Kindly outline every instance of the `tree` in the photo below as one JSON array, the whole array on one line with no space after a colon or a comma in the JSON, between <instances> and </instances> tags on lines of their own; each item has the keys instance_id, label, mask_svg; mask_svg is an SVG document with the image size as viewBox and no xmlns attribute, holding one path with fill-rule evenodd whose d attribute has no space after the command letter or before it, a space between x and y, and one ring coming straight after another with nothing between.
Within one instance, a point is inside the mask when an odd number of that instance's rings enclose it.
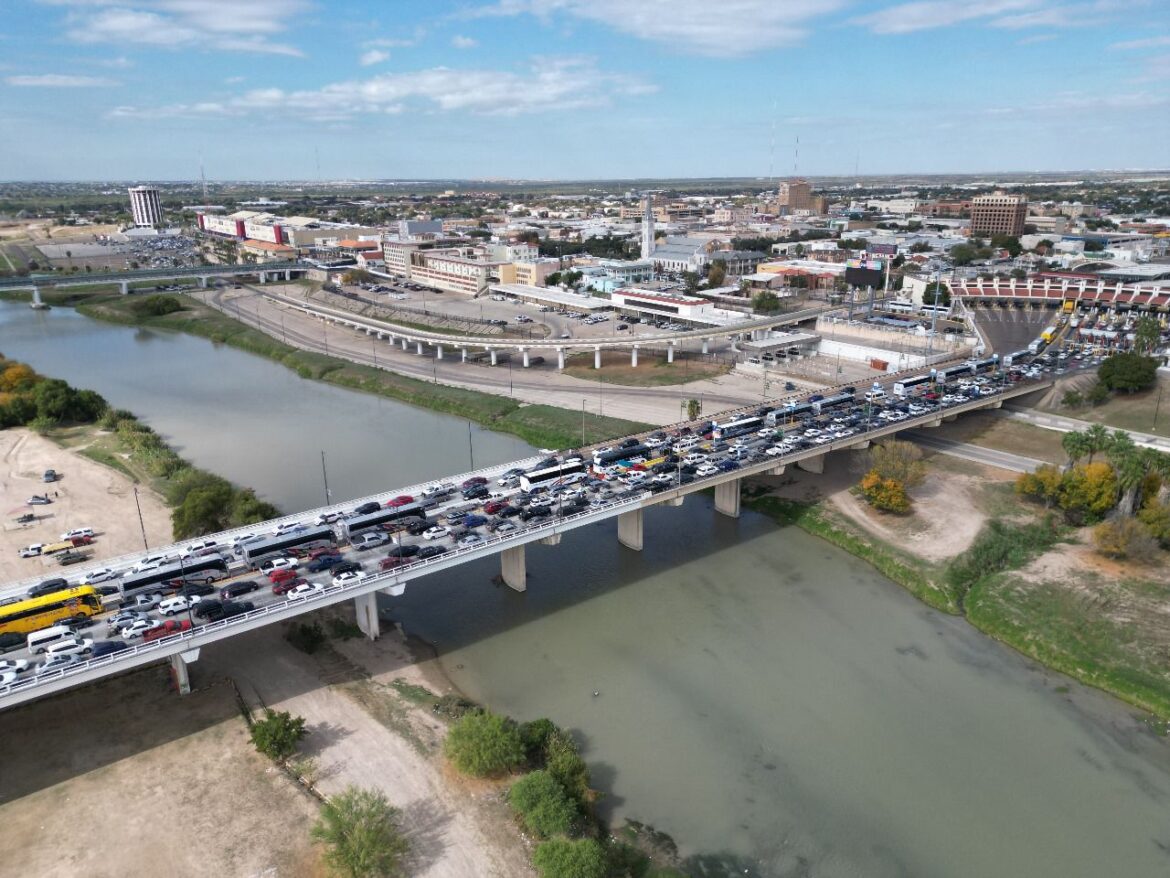
<instances>
[{"instance_id":1,"label":"tree","mask_svg":"<svg viewBox=\"0 0 1170 878\"><path fill-rule=\"evenodd\" d=\"M373 282L374 276L364 269L353 269L346 272L342 277L342 281L347 284L358 285Z\"/></svg>"},{"instance_id":2,"label":"tree","mask_svg":"<svg viewBox=\"0 0 1170 878\"><path fill-rule=\"evenodd\" d=\"M1106 557L1143 562L1152 560L1157 556L1158 542L1147 526L1140 520L1126 516L1120 516L1097 526L1093 532L1093 541L1098 552Z\"/></svg>"},{"instance_id":3,"label":"tree","mask_svg":"<svg viewBox=\"0 0 1170 878\"><path fill-rule=\"evenodd\" d=\"M224 480L215 480L202 484L187 491L182 502L174 508L172 515L172 531L175 539L184 539L209 533L215 533L226 529L229 523L228 515L232 499L232 486Z\"/></svg>"},{"instance_id":4,"label":"tree","mask_svg":"<svg viewBox=\"0 0 1170 878\"><path fill-rule=\"evenodd\" d=\"M1003 234L992 235L990 242L990 246L994 249L1000 249L1007 250L1013 258L1019 255L1023 249L1018 238L1014 236Z\"/></svg>"},{"instance_id":5,"label":"tree","mask_svg":"<svg viewBox=\"0 0 1170 878\"><path fill-rule=\"evenodd\" d=\"M0 392L19 392L31 389L40 378L35 371L26 364L12 361L8 363L0 374Z\"/></svg>"},{"instance_id":6,"label":"tree","mask_svg":"<svg viewBox=\"0 0 1170 878\"><path fill-rule=\"evenodd\" d=\"M725 260L721 259L714 259L709 267L707 275L708 285L712 288L722 286L726 278L727 270L727 264Z\"/></svg>"},{"instance_id":7,"label":"tree","mask_svg":"<svg viewBox=\"0 0 1170 878\"><path fill-rule=\"evenodd\" d=\"M464 773L480 777L500 775L511 771L523 762L525 757L524 747L515 724L506 718L487 711L475 711L466 714L452 726L445 742L445 752L457 769Z\"/></svg>"},{"instance_id":8,"label":"tree","mask_svg":"<svg viewBox=\"0 0 1170 878\"><path fill-rule=\"evenodd\" d=\"M870 505L876 509L897 514L904 514L910 511L911 505L904 486L898 481L891 479L884 479L874 470L870 470L863 478L859 486L863 497Z\"/></svg>"},{"instance_id":9,"label":"tree","mask_svg":"<svg viewBox=\"0 0 1170 878\"><path fill-rule=\"evenodd\" d=\"M921 484L925 477L926 468L922 460L922 450L916 445L909 442L891 439L871 447L867 455L870 469L877 474L879 478L900 482L904 488L912 488Z\"/></svg>"},{"instance_id":10,"label":"tree","mask_svg":"<svg viewBox=\"0 0 1170 878\"><path fill-rule=\"evenodd\" d=\"M294 717L288 712L277 712L266 708L264 718L255 722L252 726L250 733L251 740L257 750L275 761L282 762L294 754L300 741L306 734L304 717Z\"/></svg>"},{"instance_id":11,"label":"tree","mask_svg":"<svg viewBox=\"0 0 1170 878\"><path fill-rule=\"evenodd\" d=\"M381 792L349 786L343 792L331 798L322 806L319 819L310 832L312 837L326 846L324 858L330 867L349 878L362 878L378 876L399 876L404 874L404 859L409 847L398 825L399 811L391 806Z\"/></svg>"},{"instance_id":12,"label":"tree","mask_svg":"<svg viewBox=\"0 0 1170 878\"><path fill-rule=\"evenodd\" d=\"M687 418L690 422L696 420L701 414L701 402L697 399L692 398L687 400L686 407Z\"/></svg>"},{"instance_id":13,"label":"tree","mask_svg":"<svg viewBox=\"0 0 1170 878\"><path fill-rule=\"evenodd\" d=\"M1135 326L1135 334L1133 347L1136 354L1146 355L1152 353L1157 347L1161 340L1161 328L1158 321L1155 317L1148 315L1138 319Z\"/></svg>"},{"instance_id":14,"label":"tree","mask_svg":"<svg viewBox=\"0 0 1170 878\"><path fill-rule=\"evenodd\" d=\"M1089 463L1093 463L1093 458L1096 454L1108 450L1112 441L1112 437L1109 432L1102 424L1092 424L1083 433L1085 438Z\"/></svg>"},{"instance_id":15,"label":"tree","mask_svg":"<svg viewBox=\"0 0 1170 878\"><path fill-rule=\"evenodd\" d=\"M1160 502L1151 499L1139 512L1137 518L1146 526L1149 531L1159 542L1163 548L1170 548L1170 504Z\"/></svg>"},{"instance_id":16,"label":"tree","mask_svg":"<svg viewBox=\"0 0 1170 878\"><path fill-rule=\"evenodd\" d=\"M1084 457L1090 453L1088 440L1085 434L1079 431L1071 431L1064 434L1061 439L1062 448L1068 456L1069 466L1074 466Z\"/></svg>"},{"instance_id":17,"label":"tree","mask_svg":"<svg viewBox=\"0 0 1170 878\"><path fill-rule=\"evenodd\" d=\"M755 313L768 314L778 313L781 309L781 300L775 293L769 290L761 290L752 298L752 306Z\"/></svg>"},{"instance_id":18,"label":"tree","mask_svg":"<svg viewBox=\"0 0 1170 878\"><path fill-rule=\"evenodd\" d=\"M1074 466L1063 476L1059 494L1059 504L1069 522L1077 525L1098 521L1117 505L1119 478L1108 463L1098 462Z\"/></svg>"},{"instance_id":19,"label":"tree","mask_svg":"<svg viewBox=\"0 0 1170 878\"><path fill-rule=\"evenodd\" d=\"M34 388L33 395L37 408L38 417L59 422L70 418L72 414L75 393L68 383L59 379L47 379L42 381Z\"/></svg>"},{"instance_id":20,"label":"tree","mask_svg":"<svg viewBox=\"0 0 1170 878\"><path fill-rule=\"evenodd\" d=\"M684 271L682 275L685 291L688 293L694 293L698 288L698 276L695 272L689 271Z\"/></svg>"},{"instance_id":21,"label":"tree","mask_svg":"<svg viewBox=\"0 0 1170 878\"><path fill-rule=\"evenodd\" d=\"M1079 391L1074 389L1070 389L1063 394L1061 401L1062 406L1069 408L1080 408L1084 403L1084 395Z\"/></svg>"},{"instance_id":22,"label":"tree","mask_svg":"<svg viewBox=\"0 0 1170 878\"><path fill-rule=\"evenodd\" d=\"M605 853L600 843L593 839L584 839L572 841L561 838L544 842L537 847L533 855L533 861L541 878L604 878L607 870Z\"/></svg>"},{"instance_id":23,"label":"tree","mask_svg":"<svg viewBox=\"0 0 1170 878\"><path fill-rule=\"evenodd\" d=\"M949 250L949 255L953 263L958 266L963 266L971 264L977 257L977 252L975 248L968 244L960 244L953 247Z\"/></svg>"},{"instance_id":24,"label":"tree","mask_svg":"<svg viewBox=\"0 0 1170 878\"><path fill-rule=\"evenodd\" d=\"M1099 366L1098 375L1099 381L1110 390L1122 390L1128 393L1147 389L1154 384L1157 374L1158 360L1135 352L1112 354Z\"/></svg>"},{"instance_id":25,"label":"tree","mask_svg":"<svg viewBox=\"0 0 1170 878\"><path fill-rule=\"evenodd\" d=\"M914 254L930 252L932 250L932 246L928 243L923 241L919 241L912 244L909 248L909 252Z\"/></svg>"},{"instance_id":26,"label":"tree","mask_svg":"<svg viewBox=\"0 0 1170 878\"><path fill-rule=\"evenodd\" d=\"M1043 501L1046 508L1058 502L1063 479L1063 475L1058 467L1048 464L1043 464L1031 473L1021 474L1017 479L1015 485L1016 492L1022 495Z\"/></svg>"},{"instance_id":27,"label":"tree","mask_svg":"<svg viewBox=\"0 0 1170 878\"><path fill-rule=\"evenodd\" d=\"M1105 401L1108 397L1110 392L1107 386L1098 380L1090 389L1086 397L1089 403L1095 406Z\"/></svg>"},{"instance_id":28,"label":"tree","mask_svg":"<svg viewBox=\"0 0 1170 878\"><path fill-rule=\"evenodd\" d=\"M528 829L542 839L558 835L571 835L579 816L576 806L559 782L546 770L537 770L523 777L512 786L508 794L509 803Z\"/></svg>"},{"instance_id":29,"label":"tree","mask_svg":"<svg viewBox=\"0 0 1170 878\"><path fill-rule=\"evenodd\" d=\"M941 281L937 281L926 286L923 293L923 300L924 304L937 305L944 307L948 306L951 301L951 295L949 286L945 283Z\"/></svg>"}]
</instances>

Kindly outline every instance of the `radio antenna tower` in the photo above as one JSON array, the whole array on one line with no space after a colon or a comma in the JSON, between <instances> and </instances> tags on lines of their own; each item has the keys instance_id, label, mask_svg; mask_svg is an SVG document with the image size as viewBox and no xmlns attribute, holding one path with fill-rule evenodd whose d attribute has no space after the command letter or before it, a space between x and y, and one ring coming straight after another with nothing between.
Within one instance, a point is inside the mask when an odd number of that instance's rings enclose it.
<instances>
[{"instance_id":1,"label":"radio antenna tower","mask_svg":"<svg viewBox=\"0 0 1170 878\"><path fill-rule=\"evenodd\" d=\"M208 202L208 191L206 178L205 174L203 157L201 152L200 157L200 173L202 193L202 197L205 204Z\"/></svg>"},{"instance_id":2,"label":"radio antenna tower","mask_svg":"<svg viewBox=\"0 0 1170 878\"><path fill-rule=\"evenodd\" d=\"M793 178L798 177L798 166L799 144L799 136L797 135L795 139L794 150Z\"/></svg>"},{"instance_id":3,"label":"radio antenna tower","mask_svg":"<svg viewBox=\"0 0 1170 878\"><path fill-rule=\"evenodd\" d=\"M774 98L772 109L770 144L769 167L769 186L774 185L775 179L774 170L775 148L776 120L776 116L777 104Z\"/></svg>"}]
</instances>

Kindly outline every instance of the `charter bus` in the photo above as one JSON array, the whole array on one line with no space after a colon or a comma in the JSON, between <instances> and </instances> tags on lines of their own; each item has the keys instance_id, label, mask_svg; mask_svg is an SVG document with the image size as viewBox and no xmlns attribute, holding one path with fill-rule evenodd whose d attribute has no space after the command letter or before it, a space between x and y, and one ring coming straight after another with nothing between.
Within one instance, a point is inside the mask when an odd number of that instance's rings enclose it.
<instances>
[{"instance_id":1,"label":"charter bus","mask_svg":"<svg viewBox=\"0 0 1170 878\"><path fill-rule=\"evenodd\" d=\"M345 539L352 540L353 536L365 530L390 522L409 517L426 518L426 510L422 504L416 503L410 503L397 507L388 507L366 514L343 520L338 524Z\"/></svg>"},{"instance_id":2,"label":"charter bus","mask_svg":"<svg viewBox=\"0 0 1170 878\"><path fill-rule=\"evenodd\" d=\"M712 438L718 440L732 438L757 430L764 425L764 419L758 416L748 416L734 419L722 424L715 424L712 433Z\"/></svg>"},{"instance_id":3,"label":"charter bus","mask_svg":"<svg viewBox=\"0 0 1170 878\"><path fill-rule=\"evenodd\" d=\"M957 377L975 374L970 362L952 366L942 369L936 370L934 374L935 380L938 384L943 385Z\"/></svg>"},{"instance_id":4,"label":"charter bus","mask_svg":"<svg viewBox=\"0 0 1170 878\"><path fill-rule=\"evenodd\" d=\"M893 395L903 398L907 396L914 388L928 386L932 383L934 379L932 375L926 374L898 380L893 385Z\"/></svg>"},{"instance_id":5,"label":"charter bus","mask_svg":"<svg viewBox=\"0 0 1170 878\"><path fill-rule=\"evenodd\" d=\"M768 426L774 426L779 423L787 423L813 412L814 403L804 402L796 404L787 405L779 409L776 409L768 413L765 418L765 424Z\"/></svg>"},{"instance_id":6,"label":"charter bus","mask_svg":"<svg viewBox=\"0 0 1170 878\"><path fill-rule=\"evenodd\" d=\"M520 487L522 491L529 492L535 487L553 484L561 484L568 477L586 473L586 468L581 458L570 458L557 465L524 473L520 477Z\"/></svg>"},{"instance_id":7,"label":"charter bus","mask_svg":"<svg viewBox=\"0 0 1170 878\"><path fill-rule=\"evenodd\" d=\"M939 305L924 305L920 307L919 312L923 317L936 317L945 319L951 317L951 307Z\"/></svg>"},{"instance_id":8,"label":"charter bus","mask_svg":"<svg viewBox=\"0 0 1170 878\"><path fill-rule=\"evenodd\" d=\"M295 548L308 548L323 543L333 544L337 540L332 527L325 525L318 525L242 544L240 550L244 563L254 568L264 558L277 556Z\"/></svg>"},{"instance_id":9,"label":"charter bus","mask_svg":"<svg viewBox=\"0 0 1170 878\"><path fill-rule=\"evenodd\" d=\"M855 400L855 391L851 389L840 394L816 401L811 404L813 413L818 415L822 412L845 403L853 403Z\"/></svg>"},{"instance_id":10,"label":"charter bus","mask_svg":"<svg viewBox=\"0 0 1170 878\"><path fill-rule=\"evenodd\" d=\"M94 617L104 610L100 595L92 586L77 586L38 597L15 601L0 606L0 634L7 633L26 634L49 627L65 620Z\"/></svg>"},{"instance_id":11,"label":"charter bus","mask_svg":"<svg viewBox=\"0 0 1170 878\"><path fill-rule=\"evenodd\" d=\"M595 451L593 457L594 468L601 468L615 463L622 460L627 460L637 456L648 457L655 456L655 451L642 444L632 446L612 449L607 451Z\"/></svg>"},{"instance_id":12,"label":"charter bus","mask_svg":"<svg viewBox=\"0 0 1170 878\"><path fill-rule=\"evenodd\" d=\"M993 355L990 357L982 359L968 361L976 373L987 371L993 371L999 366L999 355Z\"/></svg>"},{"instance_id":13,"label":"charter bus","mask_svg":"<svg viewBox=\"0 0 1170 878\"><path fill-rule=\"evenodd\" d=\"M168 563L158 567L135 574L129 574L122 578L119 586L123 600L151 591L160 592L173 585L194 582L209 583L225 577L228 571L228 562L221 555L193 558L188 561Z\"/></svg>"}]
</instances>

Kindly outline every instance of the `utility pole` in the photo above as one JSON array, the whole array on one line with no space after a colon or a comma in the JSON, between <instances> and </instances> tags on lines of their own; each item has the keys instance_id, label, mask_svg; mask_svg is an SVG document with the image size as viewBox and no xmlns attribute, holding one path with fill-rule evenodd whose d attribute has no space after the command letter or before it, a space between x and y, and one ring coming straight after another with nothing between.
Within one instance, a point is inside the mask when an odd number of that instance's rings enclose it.
<instances>
[{"instance_id":1,"label":"utility pole","mask_svg":"<svg viewBox=\"0 0 1170 878\"><path fill-rule=\"evenodd\" d=\"M322 449L321 454L321 458L325 499L325 505L328 506L331 502L331 493L328 486L325 456L325 453Z\"/></svg>"},{"instance_id":2,"label":"utility pole","mask_svg":"<svg viewBox=\"0 0 1170 878\"><path fill-rule=\"evenodd\" d=\"M134 487L133 491L143 540L145 549L149 550L149 546L146 533L137 487Z\"/></svg>"},{"instance_id":3,"label":"utility pole","mask_svg":"<svg viewBox=\"0 0 1170 878\"><path fill-rule=\"evenodd\" d=\"M473 442L472 435L472 422L468 419L469 456L470 464L470 470L475 471L474 460Z\"/></svg>"}]
</instances>

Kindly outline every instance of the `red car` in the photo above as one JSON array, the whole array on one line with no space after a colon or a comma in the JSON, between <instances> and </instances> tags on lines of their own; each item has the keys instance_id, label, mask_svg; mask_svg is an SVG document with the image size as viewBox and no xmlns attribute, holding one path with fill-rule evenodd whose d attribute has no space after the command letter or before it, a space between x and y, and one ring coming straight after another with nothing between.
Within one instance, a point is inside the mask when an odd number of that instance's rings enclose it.
<instances>
[{"instance_id":1,"label":"red car","mask_svg":"<svg viewBox=\"0 0 1170 878\"><path fill-rule=\"evenodd\" d=\"M307 580L302 577L298 577L294 575L292 578L286 578L276 582L272 587L272 593L275 595L284 595L299 585L306 584Z\"/></svg>"},{"instance_id":2,"label":"red car","mask_svg":"<svg viewBox=\"0 0 1170 878\"><path fill-rule=\"evenodd\" d=\"M314 560L325 555L329 555L336 554L338 550L332 546L323 546L311 550L307 556L309 560Z\"/></svg>"},{"instance_id":3,"label":"red car","mask_svg":"<svg viewBox=\"0 0 1170 878\"><path fill-rule=\"evenodd\" d=\"M73 536L70 541L74 547L77 547L89 545L93 543L93 539L90 535Z\"/></svg>"},{"instance_id":4,"label":"red car","mask_svg":"<svg viewBox=\"0 0 1170 878\"><path fill-rule=\"evenodd\" d=\"M161 626L153 628L144 632L142 636L143 643L148 642L185 631L190 630L192 626L190 620L182 620L170 619L163 622Z\"/></svg>"},{"instance_id":5,"label":"red car","mask_svg":"<svg viewBox=\"0 0 1170 878\"><path fill-rule=\"evenodd\" d=\"M474 476L464 481L460 486L464 489L470 488L477 485L483 485L488 483L488 479L486 477Z\"/></svg>"},{"instance_id":6,"label":"red car","mask_svg":"<svg viewBox=\"0 0 1170 878\"><path fill-rule=\"evenodd\" d=\"M391 508L397 508L414 502L414 498L409 495L401 495L392 499L386 503L386 507Z\"/></svg>"},{"instance_id":7,"label":"red car","mask_svg":"<svg viewBox=\"0 0 1170 878\"><path fill-rule=\"evenodd\" d=\"M490 515L495 514L506 508L508 504L505 500L495 500L487 503L484 507L484 512Z\"/></svg>"},{"instance_id":8,"label":"red car","mask_svg":"<svg viewBox=\"0 0 1170 878\"><path fill-rule=\"evenodd\" d=\"M403 565L409 563L412 559L406 557L390 556L381 560L380 565L380 570L385 571L390 570Z\"/></svg>"},{"instance_id":9,"label":"red car","mask_svg":"<svg viewBox=\"0 0 1170 878\"><path fill-rule=\"evenodd\" d=\"M297 578L297 574L295 570L291 569L278 569L268 574L271 583L278 584Z\"/></svg>"}]
</instances>

